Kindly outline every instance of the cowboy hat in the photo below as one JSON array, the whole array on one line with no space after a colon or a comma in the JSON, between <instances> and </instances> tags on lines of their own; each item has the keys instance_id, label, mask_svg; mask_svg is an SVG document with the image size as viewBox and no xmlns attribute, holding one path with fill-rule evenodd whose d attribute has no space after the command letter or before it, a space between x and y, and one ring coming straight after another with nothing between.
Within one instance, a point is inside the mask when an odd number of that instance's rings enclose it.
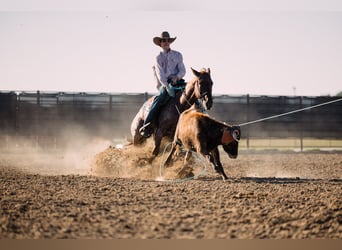
<instances>
[{"instance_id":1,"label":"cowboy hat","mask_svg":"<svg viewBox=\"0 0 342 250\"><path fill-rule=\"evenodd\" d=\"M176 37L172 38L170 36L168 32L166 31L165 31L159 36L161 37L155 37L154 36L153 41L156 45L161 46L161 41L164 39L168 39L170 44L171 43L176 39Z\"/></svg>"}]
</instances>

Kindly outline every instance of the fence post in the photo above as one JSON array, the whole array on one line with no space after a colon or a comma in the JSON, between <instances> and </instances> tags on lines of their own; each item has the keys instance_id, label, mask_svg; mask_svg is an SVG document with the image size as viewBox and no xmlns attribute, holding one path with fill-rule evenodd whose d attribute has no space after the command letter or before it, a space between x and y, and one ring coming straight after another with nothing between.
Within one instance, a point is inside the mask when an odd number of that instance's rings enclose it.
<instances>
[{"instance_id":1,"label":"fence post","mask_svg":"<svg viewBox=\"0 0 342 250\"><path fill-rule=\"evenodd\" d=\"M108 111L109 115L108 116L111 122L113 118L112 110L113 98L112 94L110 94L109 99L109 107Z\"/></svg>"},{"instance_id":2,"label":"fence post","mask_svg":"<svg viewBox=\"0 0 342 250\"><path fill-rule=\"evenodd\" d=\"M109 98L109 109L111 115L112 112L112 95L110 95Z\"/></svg>"},{"instance_id":3,"label":"fence post","mask_svg":"<svg viewBox=\"0 0 342 250\"><path fill-rule=\"evenodd\" d=\"M303 124L303 118L301 118L300 121L301 121L300 132L300 144L301 152L303 152L303 128L302 130ZM303 107L303 96L300 96L300 109L304 108Z\"/></svg>"},{"instance_id":4,"label":"fence post","mask_svg":"<svg viewBox=\"0 0 342 250\"><path fill-rule=\"evenodd\" d=\"M38 89L37 94L37 105L40 106L40 92Z\"/></svg>"},{"instance_id":5,"label":"fence post","mask_svg":"<svg viewBox=\"0 0 342 250\"><path fill-rule=\"evenodd\" d=\"M251 120L250 119L250 100L249 95L248 93L246 97L247 105L247 121ZM248 151L249 149L249 145L250 147L249 140L249 130L247 125L246 136L246 142L247 146L246 144Z\"/></svg>"},{"instance_id":6,"label":"fence post","mask_svg":"<svg viewBox=\"0 0 342 250\"><path fill-rule=\"evenodd\" d=\"M18 138L19 124L18 120L20 109L19 104L20 106L20 97L21 93L17 93L16 99L15 118L15 137L14 135L15 144L17 144Z\"/></svg>"}]
</instances>

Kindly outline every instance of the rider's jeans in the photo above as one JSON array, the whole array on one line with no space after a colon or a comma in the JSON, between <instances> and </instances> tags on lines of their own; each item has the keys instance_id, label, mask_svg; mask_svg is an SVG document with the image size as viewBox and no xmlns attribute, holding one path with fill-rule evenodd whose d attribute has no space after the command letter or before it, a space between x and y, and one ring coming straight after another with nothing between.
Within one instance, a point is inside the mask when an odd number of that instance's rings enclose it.
<instances>
[{"instance_id":1,"label":"rider's jeans","mask_svg":"<svg viewBox=\"0 0 342 250\"><path fill-rule=\"evenodd\" d=\"M160 89L159 95L155 96L154 100L151 106L148 114L144 122L144 124L146 124L150 122L154 119L155 115L158 114L161 107L166 104L167 101L171 98L168 93L164 85Z\"/></svg>"}]
</instances>

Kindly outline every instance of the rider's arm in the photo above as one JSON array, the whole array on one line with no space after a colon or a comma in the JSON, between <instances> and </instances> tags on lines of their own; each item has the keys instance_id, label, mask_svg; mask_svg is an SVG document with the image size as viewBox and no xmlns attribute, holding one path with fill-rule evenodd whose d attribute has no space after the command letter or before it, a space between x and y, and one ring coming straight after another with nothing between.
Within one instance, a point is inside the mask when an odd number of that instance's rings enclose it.
<instances>
[{"instance_id":1,"label":"rider's arm","mask_svg":"<svg viewBox=\"0 0 342 250\"><path fill-rule=\"evenodd\" d=\"M155 73L157 78L160 83L166 87L168 86L167 79L167 77L163 70L162 65L166 62L163 62L163 58L161 56L157 56L156 58L155 69Z\"/></svg>"},{"instance_id":2,"label":"rider's arm","mask_svg":"<svg viewBox=\"0 0 342 250\"><path fill-rule=\"evenodd\" d=\"M177 55L178 62L177 67L179 72L177 74L178 80L183 79L186 73L186 71L185 66L183 61L183 57L181 53L179 51L178 53L178 57Z\"/></svg>"}]
</instances>

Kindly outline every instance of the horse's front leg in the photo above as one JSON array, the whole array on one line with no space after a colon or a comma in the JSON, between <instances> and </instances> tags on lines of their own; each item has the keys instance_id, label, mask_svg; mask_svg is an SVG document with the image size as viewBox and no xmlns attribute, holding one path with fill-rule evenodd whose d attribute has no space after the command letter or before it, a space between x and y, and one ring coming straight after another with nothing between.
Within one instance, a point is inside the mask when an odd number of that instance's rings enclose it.
<instances>
[{"instance_id":1,"label":"horse's front leg","mask_svg":"<svg viewBox=\"0 0 342 250\"><path fill-rule=\"evenodd\" d=\"M156 128L154 136L154 140L155 144L154 148L152 152L153 155L156 156L159 154L160 148L161 143L163 136L162 130L158 128Z\"/></svg>"},{"instance_id":2,"label":"horse's front leg","mask_svg":"<svg viewBox=\"0 0 342 250\"><path fill-rule=\"evenodd\" d=\"M186 153L185 157L184 158L183 165L187 165L186 164L192 155L192 151L191 150L187 150Z\"/></svg>"},{"instance_id":3,"label":"horse's front leg","mask_svg":"<svg viewBox=\"0 0 342 250\"><path fill-rule=\"evenodd\" d=\"M170 163L173 155L176 149L177 145L178 144L173 142L172 145L171 150L164 164L166 166L168 166Z\"/></svg>"}]
</instances>

